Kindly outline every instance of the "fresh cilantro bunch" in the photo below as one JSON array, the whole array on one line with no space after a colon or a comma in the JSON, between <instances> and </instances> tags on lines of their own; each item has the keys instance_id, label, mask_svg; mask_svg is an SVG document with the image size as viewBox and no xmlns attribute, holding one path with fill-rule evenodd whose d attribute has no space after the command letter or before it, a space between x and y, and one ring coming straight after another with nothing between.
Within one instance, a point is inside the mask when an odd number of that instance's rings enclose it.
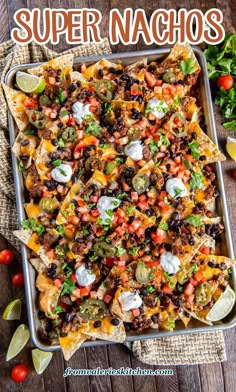
<instances>
[{"instance_id":1,"label":"fresh cilantro bunch","mask_svg":"<svg viewBox=\"0 0 236 392\"><path fill-rule=\"evenodd\" d=\"M236 34L227 33L225 37L224 43L220 46L210 45L208 47L204 52L207 60L209 78L214 82L221 76L230 75L234 78L236 78ZM225 90L222 86L218 91L215 98L215 104L221 107L223 116L230 121L223 123L224 128L231 130L236 130L236 90L235 79L234 84L229 90Z\"/></svg>"}]
</instances>

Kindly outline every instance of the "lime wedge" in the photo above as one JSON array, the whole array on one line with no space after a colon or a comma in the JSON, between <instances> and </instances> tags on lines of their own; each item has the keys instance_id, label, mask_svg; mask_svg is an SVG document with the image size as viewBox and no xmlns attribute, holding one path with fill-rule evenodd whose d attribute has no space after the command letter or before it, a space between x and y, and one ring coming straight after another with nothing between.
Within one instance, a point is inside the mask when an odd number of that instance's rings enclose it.
<instances>
[{"instance_id":1,"label":"lime wedge","mask_svg":"<svg viewBox=\"0 0 236 392\"><path fill-rule=\"evenodd\" d=\"M5 309L2 316L3 320L19 320L21 316L21 311L22 301L19 299L17 299L10 302Z\"/></svg>"},{"instance_id":2,"label":"lime wedge","mask_svg":"<svg viewBox=\"0 0 236 392\"><path fill-rule=\"evenodd\" d=\"M45 370L49 364L52 358L53 354L52 352L45 352L38 349L33 349L32 352L32 358L34 366L35 369L38 375L42 374Z\"/></svg>"},{"instance_id":3,"label":"lime wedge","mask_svg":"<svg viewBox=\"0 0 236 392\"><path fill-rule=\"evenodd\" d=\"M211 309L208 314L206 318L208 320L213 322L221 320L227 316L231 311L234 305L236 296L234 290L228 285L223 293L222 293L217 301Z\"/></svg>"},{"instance_id":4,"label":"lime wedge","mask_svg":"<svg viewBox=\"0 0 236 392\"><path fill-rule=\"evenodd\" d=\"M235 161L236 161L236 139L229 137L227 139L226 149L230 157Z\"/></svg>"},{"instance_id":5,"label":"lime wedge","mask_svg":"<svg viewBox=\"0 0 236 392\"><path fill-rule=\"evenodd\" d=\"M17 356L27 343L30 337L29 330L28 326L24 324L20 324L22 325L19 325L14 334L9 345L6 358L6 361L8 361Z\"/></svg>"},{"instance_id":6,"label":"lime wedge","mask_svg":"<svg viewBox=\"0 0 236 392\"><path fill-rule=\"evenodd\" d=\"M24 72L18 71L16 74L16 82L18 86L23 92L30 93L38 93L42 92L45 88L46 84L44 79L43 76L39 77L35 75L32 75Z\"/></svg>"}]
</instances>

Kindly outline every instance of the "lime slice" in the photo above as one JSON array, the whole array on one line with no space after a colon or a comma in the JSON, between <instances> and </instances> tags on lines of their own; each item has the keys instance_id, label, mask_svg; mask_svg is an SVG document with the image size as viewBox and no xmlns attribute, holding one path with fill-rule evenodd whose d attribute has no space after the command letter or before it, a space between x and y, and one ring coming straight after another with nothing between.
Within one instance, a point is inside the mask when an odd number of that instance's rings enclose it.
<instances>
[{"instance_id":1,"label":"lime slice","mask_svg":"<svg viewBox=\"0 0 236 392\"><path fill-rule=\"evenodd\" d=\"M49 364L52 358L53 354L52 352L45 352L38 349L33 349L32 352L32 358L34 366L35 369L38 375L42 374L45 370Z\"/></svg>"},{"instance_id":2,"label":"lime slice","mask_svg":"<svg viewBox=\"0 0 236 392\"><path fill-rule=\"evenodd\" d=\"M21 310L22 302L20 299L16 299L16 300L11 301L4 310L2 318L5 320L19 320L21 316Z\"/></svg>"},{"instance_id":3,"label":"lime slice","mask_svg":"<svg viewBox=\"0 0 236 392\"><path fill-rule=\"evenodd\" d=\"M236 161L236 139L229 137L227 139L226 149L230 157L235 161Z\"/></svg>"},{"instance_id":4,"label":"lime slice","mask_svg":"<svg viewBox=\"0 0 236 392\"><path fill-rule=\"evenodd\" d=\"M12 338L7 352L6 361L8 361L17 356L27 343L30 337L29 330L28 326L24 324L20 324L22 325L19 325L14 334Z\"/></svg>"},{"instance_id":5,"label":"lime slice","mask_svg":"<svg viewBox=\"0 0 236 392\"><path fill-rule=\"evenodd\" d=\"M18 71L16 74L16 82L18 86L23 92L30 93L37 93L42 92L45 88L46 84L44 79L43 76L39 77L35 75L28 74L24 72Z\"/></svg>"},{"instance_id":6,"label":"lime slice","mask_svg":"<svg viewBox=\"0 0 236 392\"><path fill-rule=\"evenodd\" d=\"M212 322L221 320L227 316L231 311L234 305L235 301L235 293L233 289L228 285L217 301L211 309L208 314L206 318L207 320L212 321Z\"/></svg>"}]
</instances>

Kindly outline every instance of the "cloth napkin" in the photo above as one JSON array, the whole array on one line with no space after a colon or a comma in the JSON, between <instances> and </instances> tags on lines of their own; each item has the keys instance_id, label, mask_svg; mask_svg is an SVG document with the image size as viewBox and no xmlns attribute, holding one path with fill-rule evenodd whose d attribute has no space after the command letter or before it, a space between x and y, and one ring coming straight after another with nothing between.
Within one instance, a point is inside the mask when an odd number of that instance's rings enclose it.
<instances>
[{"instance_id":1,"label":"cloth napkin","mask_svg":"<svg viewBox=\"0 0 236 392\"><path fill-rule=\"evenodd\" d=\"M145 363L159 365L177 365L218 362L226 360L226 356L224 338L222 330L215 332L210 332L144 340L125 344L139 360ZM9 140L7 119L8 111L7 105L4 96L2 87L0 85L0 233L15 247L19 250L20 246L19 242L14 236L12 232L18 228L18 224L15 200L15 191L11 166L11 156ZM24 46L17 45L11 40L0 44L0 68L1 82L4 82L7 71L13 66L18 64L31 63L42 61L46 61L57 56L59 54L44 46L40 46L34 43ZM73 53L78 57L82 57L103 54L109 54L111 51L107 37L99 44L92 44L84 45L70 49L62 53Z\"/></svg>"}]
</instances>

